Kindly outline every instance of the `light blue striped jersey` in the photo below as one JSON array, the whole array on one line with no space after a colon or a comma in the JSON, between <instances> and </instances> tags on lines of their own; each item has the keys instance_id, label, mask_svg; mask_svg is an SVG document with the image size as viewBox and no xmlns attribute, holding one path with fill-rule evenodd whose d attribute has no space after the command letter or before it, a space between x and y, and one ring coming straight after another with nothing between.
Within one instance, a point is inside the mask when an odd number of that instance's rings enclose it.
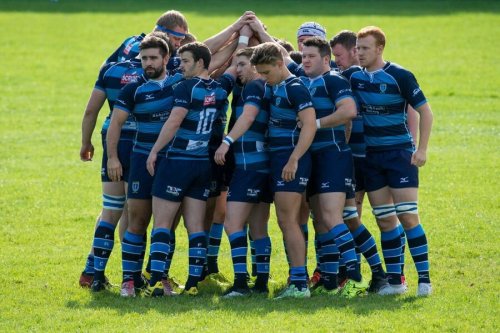
<instances>
[{"instance_id":1,"label":"light blue striped jersey","mask_svg":"<svg viewBox=\"0 0 500 333\"><path fill-rule=\"evenodd\" d=\"M378 151L398 149L403 149L414 152L414 143L407 122L407 108L409 103L415 109L427 102L425 97L412 73L396 64L387 62L384 67L373 72L369 72L365 69L353 73L350 77L351 87L358 101L358 105L362 113L364 125L364 134L366 145L366 151Z\"/></svg>"},{"instance_id":2,"label":"light blue striped jersey","mask_svg":"<svg viewBox=\"0 0 500 333\"><path fill-rule=\"evenodd\" d=\"M214 121L218 119L224 118L228 107L228 96L231 91L234 84L234 78L229 75L225 74L217 80L209 79L204 79L196 77L181 82L174 90L174 107L181 107L188 110L187 114L176 133L167 152L167 157L173 159L196 160L208 160L208 147L212 134Z\"/></svg>"},{"instance_id":3,"label":"light blue striped jersey","mask_svg":"<svg viewBox=\"0 0 500 333\"><path fill-rule=\"evenodd\" d=\"M101 133L105 135L109 126L112 112L116 99L117 99L121 89L128 83L136 82L143 76L143 70L141 66L141 62L136 60L132 60L115 63L110 63L102 67L96 82L94 88L103 91L106 95L110 111L103 124ZM135 134L137 128L134 117L130 114L128 119L122 127L121 137L132 139Z\"/></svg>"},{"instance_id":4,"label":"light blue striped jersey","mask_svg":"<svg viewBox=\"0 0 500 333\"><path fill-rule=\"evenodd\" d=\"M364 129L363 120L358 102L358 99L355 99L357 106L357 115L352 121L352 125L350 137L348 143L351 149L352 153L354 157L365 157L366 153L366 147L364 137ZM341 72L341 75L345 77L349 80L352 74L357 71L361 71L363 69L359 66L353 66Z\"/></svg>"},{"instance_id":5,"label":"light blue striped jersey","mask_svg":"<svg viewBox=\"0 0 500 333\"><path fill-rule=\"evenodd\" d=\"M122 89L118 98L115 104L115 108L125 111L133 115L137 123L137 132L134 144L133 151L148 155L157 139L163 125L168 118L173 106L173 92L175 84L184 79L180 73L173 76L166 76L162 81L148 80L143 76L138 82L128 84Z\"/></svg>"},{"instance_id":6,"label":"light blue striped jersey","mask_svg":"<svg viewBox=\"0 0 500 333\"><path fill-rule=\"evenodd\" d=\"M300 130L297 125L298 112L313 106L310 93L299 78L292 76L278 84L273 86L266 85L266 97L270 102L270 116L268 125L269 129L269 146L271 152L278 151L293 150L299 138Z\"/></svg>"},{"instance_id":7,"label":"light blue striped jersey","mask_svg":"<svg viewBox=\"0 0 500 333\"><path fill-rule=\"evenodd\" d=\"M316 112L316 120L330 115L336 111L336 103L346 98L354 99L350 86L347 80L335 72L329 71L316 78L301 77L301 79L309 90L312 98L314 108ZM340 125L334 128L322 128L318 129L310 149L312 152L320 151L326 148L334 147L339 151L350 150L346 143L345 132L345 125Z\"/></svg>"},{"instance_id":8,"label":"light blue striped jersey","mask_svg":"<svg viewBox=\"0 0 500 333\"><path fill-rule=\"evenodd\" d=\"M234 154L235 156L236 168L247 170L254 170L260 172L270 172L269 159L269 153L267 145L267 131L269 118L269 114L267 102L265 98L265 81L261 79L257 79L247 83L244 87L235 109L236 120L242 115L245 105L254 105L259 111L252 125L233 145Z\"/></svg>"}]
</instances>

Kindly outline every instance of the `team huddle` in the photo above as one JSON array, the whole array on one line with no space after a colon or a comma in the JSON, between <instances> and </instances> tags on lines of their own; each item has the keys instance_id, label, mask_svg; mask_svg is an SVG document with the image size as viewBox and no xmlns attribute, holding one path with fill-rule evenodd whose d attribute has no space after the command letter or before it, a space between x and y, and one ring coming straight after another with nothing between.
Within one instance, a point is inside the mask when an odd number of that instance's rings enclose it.
<instances>
[{"instance_id":1,"label":"team huddle","mask_svg":"<svg viewBox=\"0 0 500 333\"><path fill-rule=\"evenodd\" d=\"M104 272L115 241L115 229L119 224L123 275L120 293L122 297L196 295L205 283L225 286L224 297L240 297L257 293L267 295L272 249L267 226L273 202L289 265L287 286L274 298L304 298L322 294L350 298L372 293L383 295L405 294L408 288L404 270L404 253L407 244L418 274L417 296L429 296L432 292L429 270L427 238L418 215L418 168L424 165L432 123L432 111L413 74L399 65L384 60L385 34L379 27L368 26L355 33L344 29L328 41L325 29L316 22L305 22L297 31L298 52L290 43L272 37L265 26L253 12L247 11L234 23L202 43L188 32L188 23L180 12L171 10L160 16L152 32L130 37L104 62L86 108L82 124L81 160L90 161L95 153L91 138L101 108L107 100L111 110L102 127L103 156L101 169L103 206L95 230L92 248L80 278L80 285L97 293L110 287ZM176 243L175 231L182 217L188 234L188 279L183 286L169 274ZM365 192L380 230L384 268L374 238L360 219ZM218 269L219 248L224 230L229 240L234 272L234 281L229 281ZM315 268L310 275L307 268L308 220L314 227ZM369 262L371 279L361 275L361 255ZM144 265L148 239L147 230L152 216L153 220L148 260ZM250 246L251 266L246 265Z\"/></svg>"}]
</instances>

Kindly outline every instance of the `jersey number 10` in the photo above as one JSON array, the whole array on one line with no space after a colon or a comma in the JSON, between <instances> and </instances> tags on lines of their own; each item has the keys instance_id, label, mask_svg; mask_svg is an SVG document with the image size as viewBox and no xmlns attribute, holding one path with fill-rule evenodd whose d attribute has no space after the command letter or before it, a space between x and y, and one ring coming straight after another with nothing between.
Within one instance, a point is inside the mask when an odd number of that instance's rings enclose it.
<instances>
[{"instance_id":1,"label":"jersey number 10","mask_svg":"<svg viewBox=\"0 0 500 333\"><path fill-rule=\"evenodd\" d=\"M197 134L208 134L210 133L212 129L212 125L215 118L216 112L217 110L214 108L208 108L201 111L200 112L200 117L197 128L196 133Z\"/></svg>"}]
</instances>

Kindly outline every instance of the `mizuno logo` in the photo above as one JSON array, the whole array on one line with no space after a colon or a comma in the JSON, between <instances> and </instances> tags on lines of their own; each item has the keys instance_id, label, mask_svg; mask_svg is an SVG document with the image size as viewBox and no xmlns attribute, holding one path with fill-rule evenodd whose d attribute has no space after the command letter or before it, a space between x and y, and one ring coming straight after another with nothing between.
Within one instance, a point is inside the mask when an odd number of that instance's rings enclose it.
<instances>
[{"instance_id":1,"label":"mizuno logo","mask_svg":"<svg viewBox=\"0 0 500 333\"><path fill-rule=\"evenodd\" d=\"M145 100L150 100L154 99L154 95L152 94L146 94L145 96Z\"/></svg>"},{"instance_id":2,"label":"mizuno logo","mask_svg":"<svg viewBox=\"0 0 500 333\"><path fill-rule=\"evenodd\" d=\"M409 181L409 177L401 177L400 179L400 183L408 183Z\"/></svg>"}]
</instances>

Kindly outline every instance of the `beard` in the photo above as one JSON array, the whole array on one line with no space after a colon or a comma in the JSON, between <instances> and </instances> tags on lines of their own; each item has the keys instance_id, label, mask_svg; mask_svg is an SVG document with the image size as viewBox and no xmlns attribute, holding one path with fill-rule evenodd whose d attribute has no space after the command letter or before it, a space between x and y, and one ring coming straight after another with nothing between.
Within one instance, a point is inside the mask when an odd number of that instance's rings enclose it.
<instances>
[{"instance_id":1,"label":"beard","mask_svg":"<svg viewBox=\"0 0 500 333\"><path fill-rule=\"evenodd\" d=\"M164 68L162 67L158 68L148 67L144 72L147 78L152 79L156 79L160 77L164 72Z\"/></svg>"}]
</instances>

